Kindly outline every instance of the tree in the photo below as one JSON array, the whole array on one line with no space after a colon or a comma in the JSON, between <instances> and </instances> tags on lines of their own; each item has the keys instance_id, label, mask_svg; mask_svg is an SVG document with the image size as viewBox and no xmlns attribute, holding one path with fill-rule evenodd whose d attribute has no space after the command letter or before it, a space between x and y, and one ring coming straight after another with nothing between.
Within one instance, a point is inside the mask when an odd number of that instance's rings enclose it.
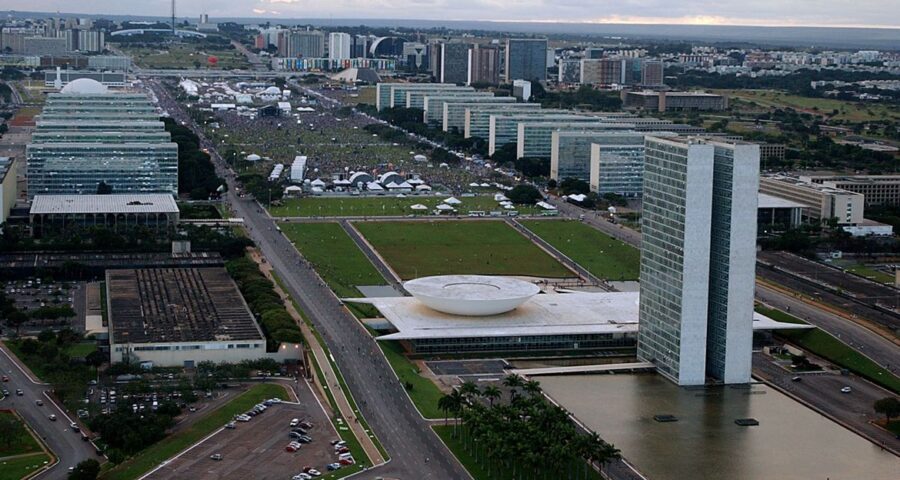
<instances>
[{"instance_id":1,"label":"tree","mask_svg":"<svg viewBox=\"0 0 900 480\"><path fill-rule=\"evenodd\" d=\"M6 324L10 327L15 329L16 335L18 337L21 326L29 320L29 316L20 310L16 310L6 315Z\"/></svg>"},{"instance_id":2,"label":"tree","mask_svg":"<svg viewBox=\"0 0 900 480\"><path fill-rule=\"evenodd\" d=\"M494 403L501 395L501 391L497 386L493 385L489 385L482 390L482 395L489 400L490 407L493 407Z\"/></svg>"},{"instance_id":3,"label":"tree","mask_svg":"<svg viewBox=\"0 0 900 480\"><path fill-rule=\"evenodd\" d=\"M95 480L98 476L100 472L100 465L98 461L94 459L87 459L77 464L68 476L68 480Z\"/></svg>"},{"instance_id":4,"label":"tree","mask_svg":"<svg viewBox=\"0 0 900 480\"><path fill-rule=\"evenodd\" d=\"M577 194L588 194L590 191L590 186L586 181L570 177L562 180L559 184L559 188L562 194L566 195Z\"/></svg>"},{"instance_id":5,"label":"tree","mask_svg":"<svg viewBox=\"0 0 900 480\"><path fill-rule=\"evenodd\" d=\"M507 197L515 204L532 205L543 198L537 188L531 185L522 184L515 187L507 193Z\"/></svg>"},{"instance_id":6,"label":"tree","mask_svg":"<svg viewBox=\"0 0 900 480\"><path fill-rule=\"evenodd\" d=\"M887 423L890 423L892 418L900 416L900 401L895 397L887 397L876 401L873 406L876 412L885 415Z\"/></svg>"}]
</instances>

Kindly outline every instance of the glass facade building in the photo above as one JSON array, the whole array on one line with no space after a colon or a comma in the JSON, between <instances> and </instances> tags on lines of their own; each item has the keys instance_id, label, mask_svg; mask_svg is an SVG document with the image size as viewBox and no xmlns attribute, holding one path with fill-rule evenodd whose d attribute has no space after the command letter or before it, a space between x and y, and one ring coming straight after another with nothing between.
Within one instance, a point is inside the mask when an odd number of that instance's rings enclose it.
<instances>
[{"instance_id":1,"label":"glass facade building","mask_svg":"<svg viewBox=\"0 0 900 480\"><path fill-rule=\"evenodd\" d=\"M641 292L638 358L655 364L660 373L681 385L704 385L708 376L725 383L745 383L750 380L756 225L759 156L758 145L723 143L697 138L670 138L648 137L645 141L642 229Z\"/></svg>"},{"instance_id":2,"label":"glass facade building","mask_svg":"<svg viewBox=\"0 0 900 480\"><path fill-rule=\"evenodd\" d=\"M506 72L504 77L507 84L515 80L524 80L545 82L547 75L547 59L548 43L547 39L511 38L506 40L505 61Z\"/></svg>"},{"instance_id":3,"label":"glass facade building","mask_svg":"<svg viewBox=\"0 0 900 480\"><path fill-rule=\"evenodd\" d=\"M458 90L473 91L472 87L463 87L452 84L430 83L378 83L376 86L376 107L378 111L395 106L405 106L406 102L406 92L416 90L437 92Z\"/></svg>"},{"instance_id":4,"label":"glass facade building","mask_svg":"<svg viewBox=\"0 0 900 480\"><path fill-rule=\"evenodd\" d=\"M566 111L550 109L551 110L540 110L521 112L499 112L489 117L488 143L488 152L490 156L498 149L502 147L506 144L517 140L519 122L538 119L549 120L575 120L582 119L591 117L576 115Z\"/></svg>"},{"instance_id":5,"label":"glass facade building","mask_svg":"<svg viewBox=\"0 0 900 480\"><path fill-rule=\"evenodd\" d=\"M468 101L472 102L483 101L490 101L495 98L492 94L484 92L466 91L452 91L448 92L433 93L428 92L421 95L421 99L423 112L423 121L430 125L438 125L443 123L443 103L447 102ZM418 92L414 93L410 92L408 95L408 105L415 105L415 97L419 97Z\"/></svg>"},{"instance_id":6,"label":"glass facade building","mask_svg":"<svg viewBox=\"0 0 900 480\"><path fill-rule=\"evenodd\" d=\"M489 109L496 108L500 109L517 107L522 104L516 103L516 99L512 97L494 97L489 99L463 102L446 102L443 110L442 127L443 131L449 131L456 129L460 132L465 134L466 130L467 113L467 109L471 107L485 108ZM483 138L487 138L486 134Z\"/></svg>"},{"instance_id":7,"label":"glass facade building","mask_svg":"<svg viewBox=\"0 0 900 480\"><path fill-rule=\"evenodd\" d=\"M634 125L629 123L612 122L603 118L583 116L566 120L544 121L538 119L518 122L516 141L517 147L517 158L527 157L538 158L550 158L551 154L552 131L599 131L617 129L633 129Z\"/></svg>"},{"instance_id":8,"label":"glass facade building","mask_svg":"<svg viewBox=\"0 0 900 480\"><path fill-rule=\"evenodd\" d=\"M490 116L496 114L502 113L531 112L540 110L541 105L537 103L514 103L516 99L512 99L512 101L505 104L496 103L483 105L468 105L463 113L464 129L464 135L466 138L473 137L478 137L488 140L490 131ZM501 97L504 98L513 98L511 97Z\"/></svg>"},{"instance_id":9,"label":"glass facade building","mask_svg":"<svg viewBox=\"0 0 900 480\"><path fill-rule=\"evenodd\" d=\"M79 195L96 194L101 183L108 185L114 193L156 193L177 194L178 172L178 145L172 142L149 99L146 95L108 93L104 94L82 93L49 94L45 109L37 120L31 143L26 147L28 192L29 200L38 195L73 194Z\"/></svg>"}]
</instances>

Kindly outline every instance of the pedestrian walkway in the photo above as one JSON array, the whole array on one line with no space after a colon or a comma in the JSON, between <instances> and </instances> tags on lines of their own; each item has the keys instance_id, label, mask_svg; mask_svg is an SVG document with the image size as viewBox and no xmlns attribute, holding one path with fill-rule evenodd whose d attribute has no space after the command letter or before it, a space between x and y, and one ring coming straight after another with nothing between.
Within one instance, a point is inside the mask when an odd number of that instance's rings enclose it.
<instances>
[{"instance_id":1,"label":"pedestrian walkway","mask_svg":"<svg viewBox=\"0 0 900 480\"><path fill-rule=\"evenodd\" d=\"M321 385L317 375L312 375L313 382L322 397L327 399L326 389L330 390L340 413L355 436L362 446L373 466L386 462L370 435L356 419L358 412L352 409L344 391L341 387L336 374L328 358L327 354L315 335L295 307L289 296L281 288L272 275L272 268L270 264L262 262L258 251L252 249L250 256L259 266L264 275L272 281L276 292L283 299L288 312L300 327L303 335L307 342L308 349L314 357L328 385Z\"/></svg>"}]
</instances>

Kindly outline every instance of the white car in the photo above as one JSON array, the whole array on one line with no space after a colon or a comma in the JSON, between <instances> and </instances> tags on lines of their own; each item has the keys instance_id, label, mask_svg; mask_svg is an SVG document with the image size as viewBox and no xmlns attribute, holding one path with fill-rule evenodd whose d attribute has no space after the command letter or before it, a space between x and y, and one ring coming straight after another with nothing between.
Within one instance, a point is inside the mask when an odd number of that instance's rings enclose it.
<instances>
[{"instance_id":1,"label":"white car","mask_svg":"<svg viewBox=\"0 0 900 480\"><path fill-rule=\"evenodd\" d=\"M841 393L843 393L848 394L852 392L852 390L850 386L846 386L840 389Z\"/></svg>"},{"instance_id":2,"label":"white car","mask_svg":"<svg viewBox=\"0 0 900 480\"><path fill-rule=\"evenodd\" d=\"M312 478L313 477L308 474L304 473L300 473L292 477L292 480L311 480Z\"/></svg>"},{"instance_id":3,"label":"white car","mask_svg":"<svg viewBox=\"0 0 900 480\"><path fill-rule=\"evenodd\" d=\"M317 477L322 475L323 474L319 471L315 469L311 469L306 472L306 473L314 477Z\"/></svg>"},{"instance_id":4,"label":"white car","mask_svg":"<svg viewBox=\"0 0 900 480\"><path fill-rule=\"evenodd\" d=\"M300 421L298 418L293 418L290 422L290 427L295 427L299 425Z\"/></svg>"}]
</instances>

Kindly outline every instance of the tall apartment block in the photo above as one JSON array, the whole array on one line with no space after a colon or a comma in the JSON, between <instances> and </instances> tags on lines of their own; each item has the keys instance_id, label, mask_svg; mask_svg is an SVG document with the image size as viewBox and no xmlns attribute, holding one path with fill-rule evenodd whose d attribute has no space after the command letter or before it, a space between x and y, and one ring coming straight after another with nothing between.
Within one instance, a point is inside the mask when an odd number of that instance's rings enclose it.
<instances>
[{"instance_id":1,"label":"tall apartment block","mask_svg":"<svg viewBox=\"0 0 900 480\"><path fill-rule=\"evenodd\" d=\"M499 83L500 61L500 51L498 47L475 44L469 51L469 61L468 72L469 76L467 84L483 84L496 85Z\"/></svg>"},{"instance_id":2,"label":"tall apartment block","mask_svg":"<svg viewBox=\"0 0 900 480\"><path fill-rule=\"evenodd\" d=\"M547 74L547 55L548 43L547 39L509 38L506 43L505 58L505 74L504 79L506 83L511 83L515 80L525 80L530 81L537 80L542 82L546 80Z\"/></svg>"},{"instance_id":3,"label":"tall apartment block","mask_svg":"<svg viewBox=\"0 0 900 480\"><path fill-rule=\"evenodd\" d=\"M728 384L750 381L751 360L757 197L759 179L759 146L747 143L729 143L695 137L649 138L645 139L645 163L643 193L640 324L637 357L655 364L659 372L680 385L703 385L708 378Z\"/></svg>"},{"instance_id":4,"label":"tall apartment block","mask_svg":"<svg viewBox=\"0 0 900 480\"><path fill-rule=\"evenodd\" d=\"M347 33L337 32L330 32L328 39L328 56L330 59L337 60L351 58L351 35Z\"/></svg>"}]
</instances>

